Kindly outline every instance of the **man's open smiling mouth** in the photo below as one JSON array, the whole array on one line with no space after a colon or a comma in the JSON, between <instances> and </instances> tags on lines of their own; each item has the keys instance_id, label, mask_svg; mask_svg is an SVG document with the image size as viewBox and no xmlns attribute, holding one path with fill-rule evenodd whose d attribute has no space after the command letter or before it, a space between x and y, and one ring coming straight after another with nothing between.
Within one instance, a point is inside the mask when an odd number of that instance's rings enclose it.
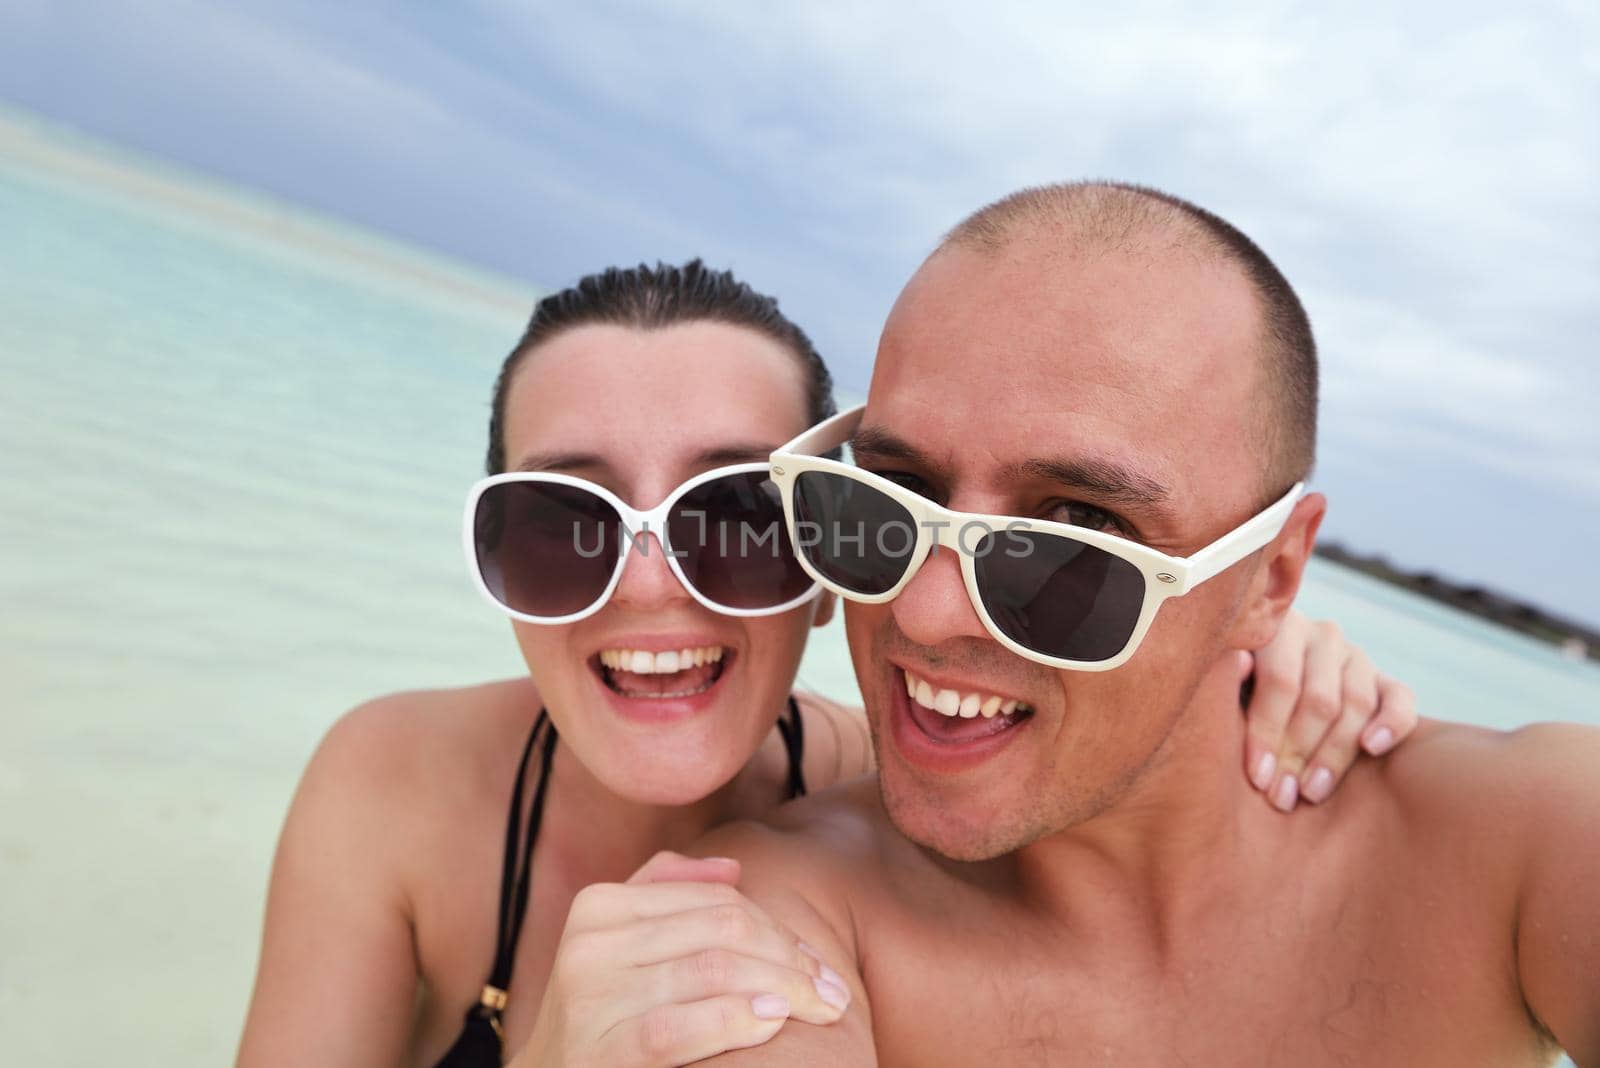
<instances>
[{"instance_id":1,"label":"man's open smiling mouth","mask_svg":"<svg viewBox=\"0 0 1600 1068\"><path fill-rule=\"evenodd\" d=\"M1014 732L1033 718L1033 708L1016 698L957 683L940 685L907 669L895 668L895 684L905 694L895 693L892 699L896 746L909 761L933 770L953 771L982 762L1008 744Z\"/></svg>"}]
</instances>

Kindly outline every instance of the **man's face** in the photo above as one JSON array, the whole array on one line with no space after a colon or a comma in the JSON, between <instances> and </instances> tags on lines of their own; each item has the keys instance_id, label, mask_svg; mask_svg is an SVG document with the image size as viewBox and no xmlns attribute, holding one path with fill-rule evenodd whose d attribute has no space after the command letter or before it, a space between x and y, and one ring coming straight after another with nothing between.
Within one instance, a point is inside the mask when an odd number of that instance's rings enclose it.
<instances>
[{"instance_id":1,"label":"man's face","mask_svg":"<svg viewBox=\"0 0 1600 1068\"><path fill-rule=\"evenodd\" d=\"M862 429L890 448L857 454L856 462L956 510L1065 521L1112 531L1176 556L1189 555L1253 514L1262 503L1261 459L1252 453L1257 392L1257 306L1244 278L1216 259L1181 250L1071 253L1025 242L995 253L947 248L923 266L899 299L884 330ZM882 605L847 604L846 619L852 654L873 729L886 808L903 834L952 858L972 860L1000 855L1101 812L1129 790L1172 732L1200 681L1224 648L1253 560L1165 604L1133 660L1109 673L1053 670L1014 655L990 638L970 604L954 553L943 551L929 558L899 597ZM906 672L937 690L1018 700L1032 713L953 720L921 707L907 692Z\"/></svg>"}]
</instances>

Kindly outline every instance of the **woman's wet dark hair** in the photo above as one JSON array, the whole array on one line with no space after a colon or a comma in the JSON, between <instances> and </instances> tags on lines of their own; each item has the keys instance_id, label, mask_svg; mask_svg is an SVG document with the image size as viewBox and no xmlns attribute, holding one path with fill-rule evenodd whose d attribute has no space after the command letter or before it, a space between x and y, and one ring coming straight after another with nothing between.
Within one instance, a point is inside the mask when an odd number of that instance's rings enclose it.
<instances>
[{"instance_id":1,"label":"woman's wet dark hair","mask_svg":"<svg viewBox=\"0 0 1600 1068\"><path fill-rule=\"evenodd\" d=\"M577 284L540 300L521 339L504 361L494 388L486 465L489 475L503 473L506 461L503 442L504 415L509 385L523 359L537 346L567 330L586 325L605 324L651 330L691 322L716 322L749 328L789 348L800 363L806 383L808 426L821 421L836 412L831 375L806 333L779 311L777 299L757 292L727 271L713 271L697 258L679 266L641 264L632 268L611 268L582 278Z\"/></svg>"}]
</instances>

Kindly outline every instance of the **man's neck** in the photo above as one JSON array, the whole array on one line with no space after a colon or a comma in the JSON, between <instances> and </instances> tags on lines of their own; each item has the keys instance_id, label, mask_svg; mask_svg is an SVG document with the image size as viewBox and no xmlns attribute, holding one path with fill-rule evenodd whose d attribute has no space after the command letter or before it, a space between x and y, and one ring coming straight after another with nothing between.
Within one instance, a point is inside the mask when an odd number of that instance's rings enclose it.
<instances>
[{"instance_id":1,"label":"man's neck","mask_svg":"<svg viewBox=\"0 0 1600 1068\"><path fill-rule=\"evenodd\" d=\"M1252 847L1255 829L1273 816L1250 787L1243 772L1245 725L1239 706L1238 676L1231 659L1223 656L1203 678L1175 727L1134 783L1104 811L1086 821L1030 844L1015 854L1016 878L1025 896L1041 910L1075 926L1090 918L1117 931L1117 938L1142 937L1159 953L1192 918L1207 911L1229 887L1236 885L1260 851Z\"/></svg>"}]
</instances>

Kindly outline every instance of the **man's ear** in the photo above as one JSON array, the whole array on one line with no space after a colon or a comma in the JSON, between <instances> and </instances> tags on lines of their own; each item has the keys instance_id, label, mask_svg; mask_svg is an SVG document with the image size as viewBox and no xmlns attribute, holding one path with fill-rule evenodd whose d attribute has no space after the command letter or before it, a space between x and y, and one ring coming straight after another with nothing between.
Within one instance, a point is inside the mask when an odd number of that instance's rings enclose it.
<instances>
[{"instance_id":1,"label":"man's ear","mask_svg":"<svg viewBox=\"0 0 1600 1068\"><path fill-rule=\"evenodd\" d=\"M1327 503L1324 494L1310 493L1298 502L1283 529L1264 549L1227 643L1228 648L1255 650L1266 646L1276 634L1298 593L1307 563L1311 556L1317 532L1326 513Z\"/></svg>"},{"instance_id":2,"label":"man's ear","mask_svg":"<svg viewBox=\"0 0 1600 1068\"><path fill-rule=\"evenodd\" d=\"M816 599L812 623L812 627L821 627L830 622L834 615L837 598L834 592L824 589Z\"/></svg>"}]
</instances>

